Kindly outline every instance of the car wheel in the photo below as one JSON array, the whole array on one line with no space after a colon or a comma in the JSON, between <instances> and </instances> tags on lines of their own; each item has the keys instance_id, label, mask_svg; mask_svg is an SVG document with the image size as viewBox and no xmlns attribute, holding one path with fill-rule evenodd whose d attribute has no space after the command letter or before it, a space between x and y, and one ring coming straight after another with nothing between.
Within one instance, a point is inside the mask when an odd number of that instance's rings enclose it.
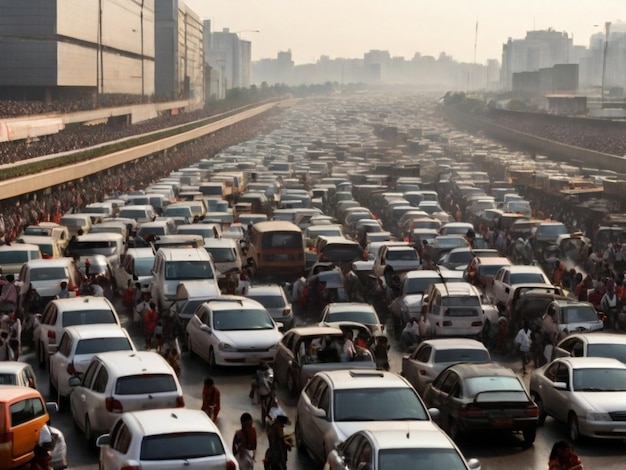
<instances>
[{"instance_id":1,"label":"car wheel","mask_svg":"<svg viewBox=\"0 0 626 470\"><path fill-rule=\"evenodd\" d=\"M209 351L209 358L208 363L209 361L209 366L211 369L215 369L217 366L216 362L215 355L213 348L211 347Z\"/></svg>"},{"instance_id":2,"label":"car wheel","mask_svg":"<svg viewBox=\"0 0 626 470\"><path fill-rule=\"evenodd\" d=\"M302 432L301 427L299 421L299 419L296 419L295 432L295 438L296 446L299 452L306 452L306 448L304 442L302 438Z\"/></svg>"},{"instance_id":3,"label":"car wheel","mask_svg":"<svg viewBox=\"0 0 626 470\"><path fill-rule=\"evenodd\" d=\"M523 436L524 442L528 447L532 446L535 440L536 436L536 429L537 428L533 427L532 428L524 429L523 432Z\"/></svg>"},{"instance_id":4,"label":"car wheel","mask_svg":"<svg viewBox=\"0 0 626 470\"><path fill-rule=\"evenodd\" d=\"M539 395L535 394L537 393L532 393L531 396L533 400L536 404L538 408L538 420L537 425L539 426L543 426L545 422L547 416L544 407L542 400Z\"/></svg>"},{"instance_id":5,"label":"car wheel","mask_svg":"<svg viewBox=\"0 0 626 470\"><path fill-rule=\"evenodd\" d=\"M461 437L461 433L459 427L457 423L454 419L450 419L450 421L448 427L448 433L450 437L453 441L457 441Z\"/></svg>"},{"instance_id":6,"label":"car wheel","mask_svg":"<svg viewBox=\"0 0 626 470\"><path fill-rule=\"evenodd\" d=\"M291 396L295 397L297 393L297 389L296 380L294 376L293 372L288 372L287 377L287 387L288 391Z\"/></svg>"},{"instance_id":7,"label":"car wheel","mask_svg":"<svg viewBox=\"0 0 626 470\"><path fill-rule=\"evenodd\" d=\"M570 412L568 419L569 436L571 441L575 442L579 442L581 438L578 420L576 414L572 412Z\"/></svg>"}]
</instances>

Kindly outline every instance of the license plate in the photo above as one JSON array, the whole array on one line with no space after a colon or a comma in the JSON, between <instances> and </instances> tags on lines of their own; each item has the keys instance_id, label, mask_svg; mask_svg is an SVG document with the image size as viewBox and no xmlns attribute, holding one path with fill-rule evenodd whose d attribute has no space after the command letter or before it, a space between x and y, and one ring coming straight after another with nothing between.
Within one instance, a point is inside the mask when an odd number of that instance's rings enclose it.
<instances>
[{"instance_id":1,"label":"license plate","mask_svg":"<svg viewBox=\"0 0 626 470\"><path fill-rule=\"evenodd\" d=\"M495 419L491 419L491 425L495 427L511 427L513 424L513 419L509 418L493 418Z\"/></svg>"},{"instance_id":2,"label":"license plate","mask_svg":"<svg viewBox=\"0 0 626 470\"><path fill-rule=\"evenodd\" d=\"M142 409L144 410L148 410L160 408L159 403L154 403L150 401L148 402L144 402L143 406L142 404Z\"/></svg>"}]
</instances>

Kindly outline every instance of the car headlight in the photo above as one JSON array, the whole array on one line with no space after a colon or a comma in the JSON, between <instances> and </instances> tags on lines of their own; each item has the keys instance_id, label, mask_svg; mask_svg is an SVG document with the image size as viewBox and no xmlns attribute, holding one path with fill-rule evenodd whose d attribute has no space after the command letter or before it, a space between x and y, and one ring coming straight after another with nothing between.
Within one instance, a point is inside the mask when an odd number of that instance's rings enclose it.
<instances>
[{"instance_id":1,"label":"car headlight","mask_svg":"<svg viewBox=\"0 0 626 470\"><path fill-rule=\"evenodd\" d=\"M222 342L218 344L218 348L223 351L231 350L236 350L236 348L230 344Z\"/></svg>"},{"instance_id":2,"label":"car headlight","mask_svg":"<svg viewBox=\"0 0 626 470\"><path fill-rule=\"evenodd\" d=\"M587 412L587 420L590 421L613 421L608 413L600 412Z\"/></svg>"}]
</instances>

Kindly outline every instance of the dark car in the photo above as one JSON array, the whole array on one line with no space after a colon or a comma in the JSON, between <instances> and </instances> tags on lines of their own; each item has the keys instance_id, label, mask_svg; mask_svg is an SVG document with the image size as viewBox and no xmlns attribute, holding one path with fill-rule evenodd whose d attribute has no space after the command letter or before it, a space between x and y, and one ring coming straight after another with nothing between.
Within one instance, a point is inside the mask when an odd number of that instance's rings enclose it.
<instances>
[{"instance_id":1,"label":"dark car","mask_svg":"<svg viewBox=\"0 0 626 470\"><path fill-rule=\"evenodd\" d=\"M525 445L532 445L535 439L539 410L529 395L519 377L509 368L492 363L480 364L461 363L453 365L447 368L427 387L423 397L427 407L438 408L441 412L437 423L456 441L464 434L477 431L490 431L499 432L504 431L521 432Z\"/></svg>"}]
</instances>

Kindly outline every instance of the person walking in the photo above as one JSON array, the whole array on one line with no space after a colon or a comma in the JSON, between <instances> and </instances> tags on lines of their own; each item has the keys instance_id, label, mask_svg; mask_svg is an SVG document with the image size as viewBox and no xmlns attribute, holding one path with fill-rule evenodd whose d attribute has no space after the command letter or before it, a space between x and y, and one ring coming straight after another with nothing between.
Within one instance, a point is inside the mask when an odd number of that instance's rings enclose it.
<instances>
[{"instance_id":1,"label":"person walking","mask_svg":"<svg viewBox=\"0 0 626 470\"><path fill-rule=\"evenodd\" d=\"M522 363L522 371L525 376L526 372L526 366L529 362L529 352L532 346L531 333L530 327L527 321L525 321L523 326L518 332L514 340L514 342L518 345L521 357Z\"/></svg>"},{"instance_id":2,"label":"person walking","mask_svg":"<svg viewBox=\"0 0 626 470\"><path fill-rule=\"evenodd\" d=\"M14 282L15 278L13 274L8 274L5 281L0 280L0 284L2 287L0 291L0 312L6 312L13 311L17 308L18 292Z\"/></svg>"},{"instance_id":3,"label":"person walking","mask_svg":"<svg viewBox=\"0 0 626 470\"><path fill-rule=\"evenodd\" d=\"M570 444L565 441L557 441L553 446L550 455L549 455L548 470L583 470L583 465L578 455L574 451Z\"/></svg>"},{"instance_id":4,"label":"person walking","mask_svg":"<svg viewBox=\"0 0 626 470\"><path fill-rule=\"evenodd\" d=\"M238 462L240 470L253 470L254 468L257 445L257 437L256 430L253 424L253 419L250 413L245 412L240 416L241 429L237 430L233 439L233 443L232 448L233 454Z\"/></svg>"},{"instance_id":5,"label":"person walking","mask_svg":"<svg viewBox=\"0 0 626 470\"><path fill-rule=\"evenodd\" d=\"M214 381L211 377L207 377L204 382L202 393L202 406L201 408L215 424L217 421L219 412L221 408L221 397L219 389L215 386Z\"/></svg>"},{"instance_id":6,"label":"person walking","mask_svg":"<svg viewBox=\"0 0 626 470\"><path fill-rule=\"evenodd\" d=\"M618 307L618 301L617 297L615 293L615 283L611 278L606 283L606 292L602 298L600 302L602 312L606 315L607 319L607 329L611 330L615 329L617 323Z\"/></svg>"},{"instance_id":7,"label":"person walking","mask_svg":"<svg viewBox=\"0 0 626 470\"><path fill-rule=\"evenodd\" d=\"M420 342L420 336L419 321L417 317L412 317L409 322L408 321L401 333L400 338L400 343L403 351L407 351L414 347Z\"/></svg>"},{"instance_id":8,"label":"person walking","mask_svg":"<svg viewBox=\"0 0 626 470\"><path fill-rule=\"evenodd\" d=\"M153 302L149 302L149 307L144 314L144 329L146 349L148 351L150 351L152 346L152 341L157 325L159 321L159 316L156 310L156 304Z\"/></svg>"},{"instance_id":9,"label":"person walking","mask_svg":"<svg viewBox=\"0 0 626 470\"><path fill-rule=\"evenodd\" d=\"M267 433L268 437L269 445L265 455L264 464L264 470L287 470L287 456L292 447L291 443L286 437L284 433L284 426L290 423L289 418L283 413L277 415L274 421L268 429Z\"/></svg>"}]
</instances>

